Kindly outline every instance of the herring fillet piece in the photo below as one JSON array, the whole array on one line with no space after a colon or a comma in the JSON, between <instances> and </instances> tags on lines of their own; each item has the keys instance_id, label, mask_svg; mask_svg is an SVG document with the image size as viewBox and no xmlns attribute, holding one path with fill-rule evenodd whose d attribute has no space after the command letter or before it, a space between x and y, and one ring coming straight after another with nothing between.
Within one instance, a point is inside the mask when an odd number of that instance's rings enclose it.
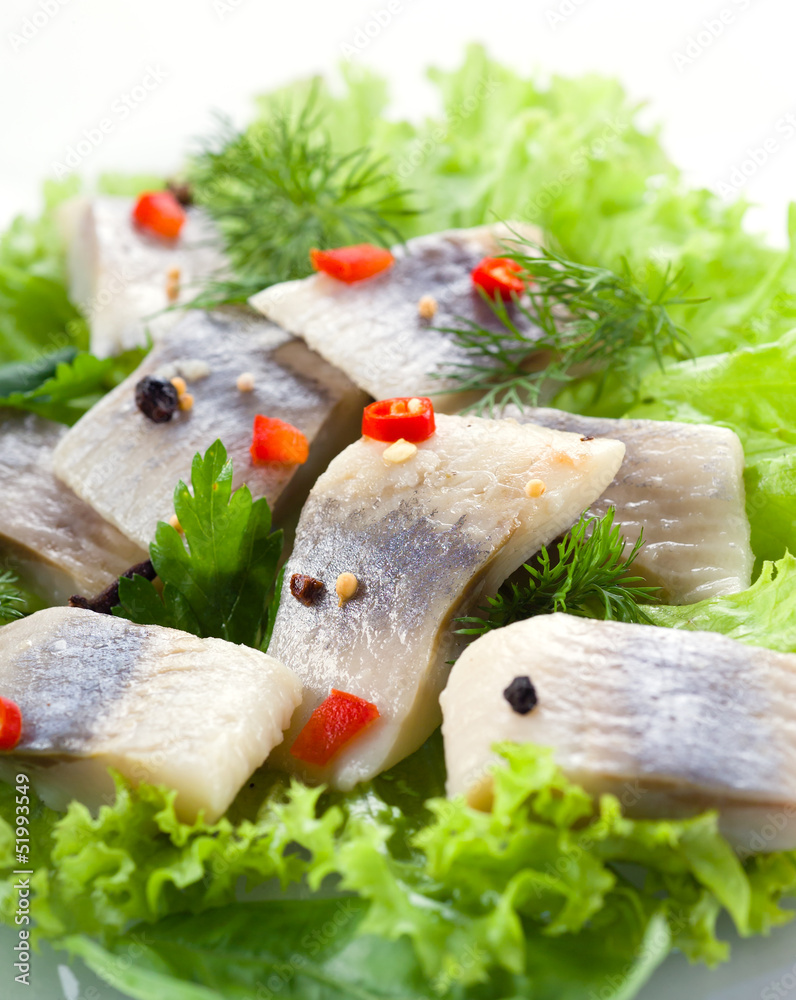
<instances>
[{"instance_id":1,"label":"herring fillet piece","mask_svg":"<svg viewBox=\"0 0 796 1000\"><path fill-rule=\"evenodd\" d=\"M47 804L60 809L73 795L94 806L114 789L106 768L114 768L133 782L161 783L177 790L176 808L180 817L191 823L201 809L211 823L223 814L245 781L279 741L300 698L301 686L294 674L271 656L215 638L202 639L167 627L135 625L123 619L74 608L50 608L0 628L0 694L18 703L23 717L22 739L14 751L0 755L6 773L27 768Z\"/></svg>"},{"instance_id":2,"label":"herring fillet piece","mask_svg":"<svg viewBox=\"0 0 796 1000\"><path fill-rule=\"evenodd\" d=\"M234 468L233 490L247 482L255 498L265 496L278 518L299 501L328 459L357 436L364 397L348 379L287 333L258 317L234 311L209 313L197 311L187 313L126 380L96 404L64 437L55 452L56 474L98 512L135 543L146 548L153 539L158 520L168 520L173 512L173 492L180 479L188 483L194 454L204 451L220 437ZM304 466L253 465L250 453L254 415L260 414L279 418L299 428L312 444L310 458ZM195 402L190 412L177 412L168 423L156 424L144 416L135 405L135 385L145 375L171 376L184 373ZM237 376L246 371L253 373L256 387L250 392L237 391ZM191 370L200 362L208 374L191 382Z\"/></svg>"},{"instance_id":3,"label":"herring fillet piece","mask_svg":"<svg viewBox=\"0 0 796 1000\"><path fill-rule=\"evenodd\" d=\"M80 197L65 204L61 211L61 224L66 240L70 298L77 303L88 320L91 334L90 349L97 356L106 357L132 347L145 344L148 332L156 340L178 320L180 313L163 311L176 304L186 304L197 296L202 282L225 271L226 263L220 248L220 238L210 220L197 208L186 208L187 219L177 241L164 240L144 232L133 223L131 215L136 201L132 198L101 196L91 199ZM168 272L179 268L179 294L174 302L167 295Z\"/></svg>"},{"instance_id":4,"label":"herring fillet piece","mask_svg":"<svg viewBox=\"0 0 796 1000\"><path fill-rule=\"evenodd\" d=\"M52 452L68 428L32 414L0 409L0 557L5 557L35 591L52 602L65 603L74 593L93 595L103 590L129 568L147 558L146 553L95 512L56 477L52 469Z\"/></svg>"},{"instance_id":5,"label":"herring fillet piece","mask_svg":"<svg viewBox=\"0 0 796 1000\"><path fill-rule=\"evenodd\" d=\"M592 506L590 512L600 517L614 504L617 518L630 548L643 529L644 544L632 568L650 584L661 587L660 597L666 603L682 605L744 590L750 585L754 559L750 543L750 528L745 509L744 454L738 435L726 428L707 424L686 424L662 421L599 418L579 416L553 409L508 406L503 415L585 435L621 439L627 447L625 459L613 483Z\"/></svg>"},{"instance_id":6,"label":"herring fillet piece","mask_svg":"<svg viewBox=\"0 0 796 1000\"><path fill-rule=\"evenodd\" d=\"M300 518L294 550L288 564L270 652L296 672L304 686L304 696L283 747L274 757L275 766L345 789L374 776L417 749L440 722L438 697L462 640L451 620L472 610L516 568L573 523L610 481L621 463L624 445L604 439L583 443L578 436L515 422L437 415L437 431L402 465L388 465L382 457L388 445L363 437L335 459L313 488ZM288 752L299 731L333 687L376 703L381 717L322 769L306 768ZM309 608L290 595L290 578L293 573L307 574L325 583L325 593ZM335 591L336 578L347 571L360 581L356 595L340 608ZM547 489L541 497L529 498L524 491L529 479L543 479Z\"/></svg>"},{"instance_id":7,"label":"herring fillet piece","mask_svg":"<svg viewBox=\"0 0 796 1000\"><path fill-rule=\"evenodd\" d=\"M431 373L442 373L452 365L472 362L471 355L451 336L433 328L464 328L463 317L495 331L504 329L473 286L470 273L483 257L500 254L500 239L511 239L512 232L505 224L448 231L412 239L393 249L396 260L390 269L367 280L348 285L323 274L271 286L251 298L250 303L266 317L304 340L328 361L346 373L358 385L377 399L414 395L433 395L437 411L460 408L464 399L454 379L431 377ZM436 300L439 309L431 320L421 319L417 302L428 294ZM519 329L533 339L534 330L523 316L509 304ZM512 228L540 240L540 234L525 226Z\"/></svg>"},{"instance_id":8,"label":"herring fillet piece","mask_svg":"<svg viewBox=\"0 0 796 1000\"><path fill-rule=\"evenodd\" d=\"M630 816L676 818L718 808L722 831L741 852L796 849L796 656L747 646L722 635L585 619L559 613L532 618L483 635L462 654L441 697L449 795L465 794L474 807L489 807L494 744L505 741L550 746L565 774L595 796L609 791L619 797ZM527 715L515 713L502 692L516 676L529 676L535 687L539 704Z\"/></svg>"}]
</instances>

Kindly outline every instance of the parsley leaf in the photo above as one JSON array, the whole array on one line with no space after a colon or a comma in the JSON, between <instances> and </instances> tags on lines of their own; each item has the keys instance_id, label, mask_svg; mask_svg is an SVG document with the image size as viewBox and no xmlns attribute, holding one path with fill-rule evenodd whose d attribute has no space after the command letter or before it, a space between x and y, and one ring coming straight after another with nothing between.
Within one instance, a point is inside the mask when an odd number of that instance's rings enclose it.
<instances>
[{"instance_id":1,"label":"parsley leaf","mask_svg":"<svg viewBox=\"0 0 796 1000\"><path fill-rule=\"evenodd\" d=\"M232 465L221 442L216 440L204 455L194 456L191 475L193 495L182 481L175 490L174 506L184 537L171 525L160 521L149 554L162 585L162 597L155 585L141 576L119 580L120 605L112 613L140 624L156 624L176 628L203 637L215 637L259 648L269 633L275 611L273 595L282 544L282 531L271 532L271 512L264 497L254 502L247 485L232 493Z\"/></svg>"},{"instance_id":2,"label":"parsley leaf","mask_svg":"<svg viewBox=\"0 0 796 1000\"><path fill-rule=\"evenodd\" d=\"M548 548L542 549L533 565L527 564L522 567L528 574L527 581L505 583L495 598L487 598L488 605L479 609L485 615L459 618L458 622L468 627L457 630L459 634L479 635L537 615L561 612L583 617L616 620L623 622L653 624L638 602L654 602L656 587L644 586L641 578L627 575L643 543L641 535L628 556L624 556L625 540L618 526L614 525L615 508L611 507L601 519L585 514L557 545L557 561L552 561Z\"/></svg>"},{"instance_id":3,"label":"parsley leaf","mask_svg":"<svg viewBox=\"0 0 796 1000\"><path fill-rule=\"evenodd\" d=\"M145 349L135 348L113 358L102 359L67 348L29 363L13 363L0 368L0 406L34 412L39 416L72 426L102 396L137 367L145 353Z\"/></svg>"}]
</instances>

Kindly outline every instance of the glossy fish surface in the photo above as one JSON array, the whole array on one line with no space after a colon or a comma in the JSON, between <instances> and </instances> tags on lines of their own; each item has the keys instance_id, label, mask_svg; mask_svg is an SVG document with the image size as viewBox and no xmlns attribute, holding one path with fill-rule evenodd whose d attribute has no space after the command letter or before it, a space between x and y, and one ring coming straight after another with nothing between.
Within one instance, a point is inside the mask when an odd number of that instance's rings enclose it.
<instances>
[{"instance_id":1,"label":"glossy fish surface","mask_svg":"<svg viewBox=\"0 0 796 1000\"><path fill-rule=\"evenodd\" d=\"M746 589L750 585L754 559L751 548L749 522L745 511L744 456L739 438L729 429L712 425L586 417L552 409L507 407L504 415L587 436L616 438L626 443L626 457L614 481L592 507L590 512L601 516L612 504L629 546L634 543L643 529L644 545L633 567L651 585L661 587L660 598L669 604L686 604Z\"/></svg>"},{"instance_id":2,"label":"glossy fish surface","mask_svg":"<svg viewBox=\"0 0 796 1000\"><path fill-rule=\"evenodd\" d=\"M483 635L462 654L441 697L449 795L465 794L474 806L489 806L494 744L505 741L550 746L566 775L595 795L608 791L618 796L631 816L676 818L718 808L723 832L743 851L796 849L796 656L744 645L719 634L676 630L555 614L532 618ZM517 677L528 677L538 702L526 715L513 709L504 692ZM777 820L767 841L761 833L774 816Z\"/></svg>"},{"instance_id":3,"label":"glossy fish surface","mask_svg":"<svg viewBox=\"0 0 796 1000\"><path fill-rule=\"evenodd\" d=\"M436 328L465 328L468 319L497 332L504 328L474 287L470 273L483 258L500 254L501 240L512 237L507 226L484 226L471 229L453 230L409 240L405 246L394 248L395 264L388 270L365 281L347 284L322 274L269 287L252 298L251 305L275 323L303 339L322 356L346 373L354 382L377 399L411 395L433 395L437 410L457 409L461 402L455 381L442 376L454 365L467 363L472 358L455 337ZM519 328L532 340L536 331L512 305L508 306ZM431 319L420 316L419 301L430 295L437 307Z\"/></svg>"},{"instance_id":4,"label":"glossy fish surface","mask_svg":"<svg viewBox=\"0 0 796 1000\"><path fill-rule=\"evenodd\" d=\"M113 767L133 782L162 783L177 790L178 814L191 821L201 809L211 822L223 814L243 783L280 741L300 697L300 684L294 675L274 658L253 649L212 638L204 639L164 627L135 625L123 619L74 608L52 608L0 628L0 693L20 705L23 721L21 741L12 753L0 754L4 770L25 765L46 801L58 808L75 796L93 805L113 790L106 768Z\"/></svg>"},{"instance_id":5,"label":"glossy fish surface","mask_svg":"<svg viewBox=\"0 0 796 1000\"><path fill-rule=\"evenodd\" d=\"M188 312L123 383L97 403L65 436L55 452L55 469L58 475L93 508L137 544L148 548L159 520L168 520L173 512L173 492L179 480L189 481L192 458L220 438L234 467L233 489L246 482L256 498L265 496L273 508L281 498L284 508L296 503L329 459L356 436L364 398L347 378L285 332L258 317L242 313L212 313ZM254 465L250 453L255 414L278 418L302 430L312 445L308 462L304 466L274 464ZM154 423L142 414L135 403L135 386L144 375L170 377L184 375L194 401L190 412L177 411L169 422ZM244 371L253 376L254 389L240 392L235 382Z\"/></svg>"},{"instance_id":6,"label":"glossy fish surface","mask_svg":"<svg viewBox=\"0 0 796 1000\"><path fill-rule=\"evenodd\" d=\"M0 409L0 553L38 595L54 603L66 603L72 594L92 595L101 591L128 569L146 558L145 552L102 518L56 477L52 468L53 451L66 432L66 427L33 415Z\"/></svg>"},{"instance_id":7,"label":"glossy fish surface","mask_svg":"<svg viewBox=\"0 0 796 1000\"><path fill-rule=\"evenodd\" d=\"M185 304L196 298L204 281L224 273L225 263L218 236L212 224L199 209L188 208L186 221L178 240L166 240L147 234L132 222L133 198L101 196L92 199L78 198L64 206L62 218L68 249L67 259L70 295L88 318L91 336L90 349L96 356L105 357L147 342L147 334L156 340L179 320L180 312L166 310L175 305Z\"/></svg>"},{"instance_id":8,"label":"glossy fish surface","mask_svg":"<svg viewBox=\"0 0 796 1000\"><path fill-rule=\"evenodd\" d=\"M314 486L300 519L294 551L289 561L270 651L299 675L305 696L281 751L274 757L277 766L346 789L381 772L422 744L439 722L438 697L462 640L452 620L474 608L526 559L572 524L613 478L625 452L621 443L604 439L583 443L579 436L512 422L437 415L437 431L401 464L387 464L385 444L363 437L336 458ZM381 717L322 769L307 769L288 751L297 734L333 687L376 704ZM325 585L322 594L308 607L289 592L292 574L309 576ZM358 584L355 595L340 607L335 582L342 573L354 574ZM544 493L534 497L525 492L529 481L544 482Z\"/></svg>"}]
</instances>

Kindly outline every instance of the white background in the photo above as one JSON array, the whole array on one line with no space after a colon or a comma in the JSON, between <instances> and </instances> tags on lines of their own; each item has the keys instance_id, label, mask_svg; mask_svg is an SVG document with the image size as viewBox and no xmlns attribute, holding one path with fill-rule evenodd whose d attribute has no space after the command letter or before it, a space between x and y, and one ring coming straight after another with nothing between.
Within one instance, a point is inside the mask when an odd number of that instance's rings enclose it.
<instances>
[{"instance_id":1,"label":"white background","mask_svg":"<svg viewBox=\"0 0 796 1000\"><path fill-rule=\"evenodd\" d=\"M784 239L785 208L796 176L796 143L776 127L783 116L796 111L796 74L793 51L796 7L791 0L547 0L134 0L0 0L0 225L16 212L37 207L38 185L88 129L94 129L102 118L112 118L113 129L79 167L89 175L108 169L165 171L177 165L192 138L208 130L211 109L223 109L244 121L251 94L302 75L334 69L357 40L368 42L354 57L381 69L392 81L396 112L412 116L432 109L434 97L422 74L427 63L455 66L467 41L484 40L493 54L526 73L599 71L620 76L636 99L649 101L648 120L664 122L665 144L693 181L714 188L744 162L750 150L773 138L778 148L739 185L746 197L762 205L751 218L752 226L766 228L779 243ZM124 121L111 111L115 102L143 80L149 65L168 76ZM374 39L363 34L374 13L391 5L392 16Z\"/></svg>"}]
</instances>

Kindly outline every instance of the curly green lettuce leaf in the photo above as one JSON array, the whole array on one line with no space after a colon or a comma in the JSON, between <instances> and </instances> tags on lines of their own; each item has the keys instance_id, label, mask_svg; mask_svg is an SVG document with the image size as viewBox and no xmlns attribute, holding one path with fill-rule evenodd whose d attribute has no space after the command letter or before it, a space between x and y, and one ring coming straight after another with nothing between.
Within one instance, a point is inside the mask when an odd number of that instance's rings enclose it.
<instances>
[{"instance_id":1,"label":"curly green lettuce leaf","mask_svg":"<svg viewBox=\"0 0 796 1000\"><path fill-rule=\"evenodd\" d=\"M714 813L679 821L629 820L617 798L605 795L597 804L559 772L548 749L502 746L491 814L471 809L461 800L413 798L405 784L439 749L432 743L413 761L352 794L328 796L297 783L273 782L258 810L239 801L229 816L214 824L180 822L174 813L174 792L143 785L135 791L117 777L117 797L94 816L74 802L63 817L36 806L32 915L39 935L81 953L100 975L133 933L145 944L129 980L113 985L141 998L170 978L184 983L194 952L189 940L205 940L216 958L190 981L227 997L249 984L248 976L270 976L291 944L308 961L292 988L304 989L306 973L334 993L336 973L380 996L372 976L379 966L392 966L428 996L579 996L599 982L616 991L605 996L630 997L674 943L692 959L714 963L727 957L727 947L715 932L718 915L727 910L741 934L764 932L792 916L779 903L796 889L796 855L754 856L742 863L719 834ZM300 932L327 906L348 915L341 935L313 953ZM286 928L284 936L247 933L253 914L235 894L241 878L270 903L261 912ZM14 869L10 823L0 820L0 867L9 875ZM0 910L10 920L15 900L10 878L0 885ZM4 787L2 795L0 816L10 816L13 788ZM416 816L416 823L401 824L405 813Z\"/></svg>"},{"instance_id":2,"label":"curly green lettuce leaf","mask_svg":"<svg viewBox=\"0 0 796 1000\"><path fill-rule=\"evenodd\" d=\"M164 996L194 1000L214 1000L250 996L324 1000L393 1000L428 1000L429 996L467 1000L496 1000L532 996L537 1000L580 1000L592 994L608 1000L632 997L668 952L671 940L666 919L657 914L647 922L640 937L628 906L617 921L570 938L551 941L529 934L525 974L495 973L489 982L464 988L452 979L442 978L429 982L407 940L391 942L360 932L367 904L351 896L338 898L278 900L242 903L198 915L169 918L153 928L135 927L107 950L85 937L71 937L63 943L71 954L81 957L108 984L140 1000L159 1000ZM118 960L133 952L138 956L135 965Z\"/></svg>"},{"instance_id":3,"label":"curly green lettuce leaf","mask_svg":"<svg viewBox=\"0 0 796 1000\"><path fill-rule=\"evenodd\" d=\"M732 428L741 439L746 457L747 510L752 530L752 547L759 560L777 560L787 551L796 551L796 398L793 390L796 380L796 330L792 330L774 342L683 362L648 374L640 388L641 403L628 414L634 417L720 424Z\"/></svg>"},{"instance_id":4,"label":"curly green lettuce leaf","mask_svg":"<svg viewBox=\"0 0 796 1000\"><path fill-rule=\"evenodd\" d=\"M796 557L787 552L780 561L764 563L759 577L751 587L739 593L721 596L684 606L657 606L647 609L654 624L688 630L717 632L750 645L767 647L781 652L796 653Z\"/></svg>"},{"instance_id":5,"label":"curly green lettuce leaf","mask_svg":"<svg viewBox=\"0 0 796 1000\"><path fill-rule=\"evenodd\" d=\"M195 455L191 473L193 492L181 481L174 492L175 510L183 535L173 525L160 522L150 549L151 561L163 586L162 595L153 583L140 576L120 580L119 591L120 605L113 613L140 624L156 624L176 628L203 637L214 636L233 642L259 647L269 632L269 622L275 610L268 598L274 591L282 543L282 531L271 532L271 513L265 497L254 501L246 485L232 493L232 465L221 442L217 440L204 455Z\"/></svg>"}]
</instances>

